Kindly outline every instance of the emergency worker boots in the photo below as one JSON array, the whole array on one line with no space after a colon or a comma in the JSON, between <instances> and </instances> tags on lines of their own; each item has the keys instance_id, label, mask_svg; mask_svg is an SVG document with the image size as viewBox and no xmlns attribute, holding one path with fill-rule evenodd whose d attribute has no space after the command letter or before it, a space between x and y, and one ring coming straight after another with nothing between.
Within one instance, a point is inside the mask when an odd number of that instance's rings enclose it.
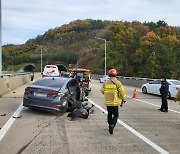
<instances>
[{"instance_id":1,"label":"emergency worker boots","mask_svg":"<svg viewBox=\"0 0 180 154\"><path fill-rule=\"evenodd\" d=\"M114 125L109 125L109 133L112 134L113 134Z\"/></svg>"}]
</instances>

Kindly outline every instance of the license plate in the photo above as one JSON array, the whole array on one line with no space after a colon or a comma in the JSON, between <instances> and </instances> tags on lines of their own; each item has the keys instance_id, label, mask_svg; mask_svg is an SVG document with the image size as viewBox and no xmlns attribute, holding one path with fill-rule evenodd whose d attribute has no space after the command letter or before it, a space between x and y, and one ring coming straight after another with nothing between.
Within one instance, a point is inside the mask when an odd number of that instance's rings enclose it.
<instances>
[{"instance_id":1,"label":"license plate","mask_svg":"<svg viewBox=\"0 0 180 154\"><path fill-rule=\"evenodd\" d=\"M43 93L34 92L34 96L41 97L47 97L47 94Z\"/></svg>"}]
</instances>

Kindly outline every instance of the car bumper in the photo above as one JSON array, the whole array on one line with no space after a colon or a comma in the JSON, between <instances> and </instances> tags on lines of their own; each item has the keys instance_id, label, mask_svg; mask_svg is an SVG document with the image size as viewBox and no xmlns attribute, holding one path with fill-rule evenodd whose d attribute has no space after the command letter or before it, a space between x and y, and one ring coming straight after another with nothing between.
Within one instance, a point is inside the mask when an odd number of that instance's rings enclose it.
<instances>
[{"instance_id":1,"label":"car bumper","mask_svg":"<svg viewBox=\"0 0 180 154\"><path fill-rule=\"evenodd\" d=\"M54 102L43 102L36 100L28 99L24 98L23 101L23 106L26 107L32 108L34 109L47 111L54 112L66 112L67 106L67 102L63 104L64 103Z\"/></svg>"}]
</instances>

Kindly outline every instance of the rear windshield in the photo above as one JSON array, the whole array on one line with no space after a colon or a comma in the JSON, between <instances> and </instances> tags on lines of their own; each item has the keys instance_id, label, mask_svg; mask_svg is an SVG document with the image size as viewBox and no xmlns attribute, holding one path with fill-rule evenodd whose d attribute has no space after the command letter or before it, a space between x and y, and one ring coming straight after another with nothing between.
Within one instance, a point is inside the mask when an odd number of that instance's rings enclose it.
<instances>
[{"instance_id":1,"label":"rear windshield","mask_svg":"<svg viewBox=\"0 0 180 154\"><path fill-rule=\"evenodd\" d=\"M49 65L44 68L57 68L57 66L53 66Z\"/></svg>"},{"instance_id":2,"label":"rear windshield","mask_svg":"<svg viewBox=\"0 0 180 154\"><path fill-rule=\"evenodd\" d=\"M68 81L68 78L63 78L57 77L51 78L53 77L48 77L41 79L35 82L33 85L44 86L57 88L61 89L64 84Z\"/></svg>"},{"instance_id":3,"label":"rear windshield","mask_svg":"<svg viewBox=\"0 0 180 154\"><path fill-rule=\"evenodd\" d=\"M43 74L49 73L50 74L54 73L58 73L58 68L45 68L43 72Z\"/></svg>"},{"instance_id":4,"label":"rear windshield","mask_svg":"<svg viewBox=\"0 0 180 154\"><path fill-rule=\"evenodd\" d=\"M169 81L171 82L175 85L180 85L180 81Z\"/></svg>"}]
</instances>

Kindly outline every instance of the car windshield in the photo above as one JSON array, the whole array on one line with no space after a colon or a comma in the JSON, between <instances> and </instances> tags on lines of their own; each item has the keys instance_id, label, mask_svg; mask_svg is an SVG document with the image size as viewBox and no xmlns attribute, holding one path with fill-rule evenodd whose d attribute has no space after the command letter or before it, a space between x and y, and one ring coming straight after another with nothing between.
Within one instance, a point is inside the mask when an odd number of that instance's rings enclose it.
<instances>
[{"instance_id":1,"label":"car windshield","mask_svg":"<svg viewBox=\"0 0 180 154\"><path fill-rule=\"evenodd\" d=\"M151 84L161 84L161 80L154 80L156 81L151 82Z\"/></svg>"},{"instance_id":2,"label":"car windshield","mask_svg":"<svg viewBox=\"0 0 180 154\"><path fill-rule=\"evenodd\" d=\"M67 82L68 78L63 78L57 77L51 78L53 77L49 77L41 79L37 81L32 85L44 86L57 88L61 89L63 85Z\"/></svg>"},{"instance_id":3,"label":"car windshield","mask_svg":"<svg viewBox=\"0 0 180 154\"><path fill-rule=\"evenodd\" d=\"M174 80L176 81L169 81L175 85L180 85L180 81L176 80L178 81Z\"/></svg>"}]
</instances>

